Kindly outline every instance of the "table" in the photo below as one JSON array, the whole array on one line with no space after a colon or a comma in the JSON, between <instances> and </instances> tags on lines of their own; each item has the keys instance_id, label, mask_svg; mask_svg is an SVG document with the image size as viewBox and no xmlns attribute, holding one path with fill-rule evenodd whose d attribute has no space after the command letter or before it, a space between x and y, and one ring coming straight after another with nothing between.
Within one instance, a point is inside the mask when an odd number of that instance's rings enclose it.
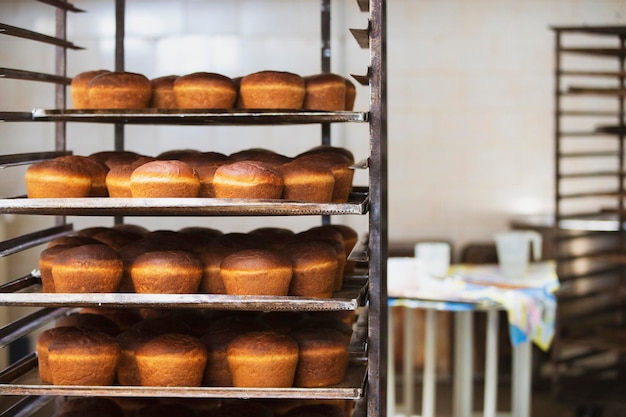
<instances>
[{"instance_id":1,"label":"table","mask_svg":"<svg viewBox=\"0 0 626 417\"><path fill-rule=\"evenodd\" d=\"M466 292L469 287L465 285L441 292L440 282L431 288L417 288L412 283L418 278L423 279L415 263L415 258L390 258L389 269L389 307L401 306L410 311L414 309L424 309L426 313L424 343L424 356L422 417L433 417L435 413L436 383L436 311L452 311L454 315L454 333L456 342L454 346L453 403L453 416L458 417L470 417L473 413L473 327L472 314L476 311L487 311L487 320L484 402L483 415L487 417L495 417L497 412L498 356L498 346L499 312L510 307L500 302L492 283L471 284L471 293ZM516 417L530 417L531 390L532 337L513 343L512 374L512 397L511 416ZM405 339L403 364L405 409L409 417L414 409L413 347L415 339L412 314L406 314L404 325ZM538 287L548 296L558 288L558 282L552 265L547 262L535 266L535 271L545 282L539 281ZM388 391L388 416L395 416L394 361L390 359ZM393 353L393 308L389 308L389 352ZM452 267L456 274L467 276L476 270L466 265ZM487 267L491 278L494 266ZM481 295L472 300L473 293ZM480 292L482 286L487 287L484 292ZM513 287L505 291L516 291ZM545 343L539 343L545 348Z\"/></svg>"}]
</instances>

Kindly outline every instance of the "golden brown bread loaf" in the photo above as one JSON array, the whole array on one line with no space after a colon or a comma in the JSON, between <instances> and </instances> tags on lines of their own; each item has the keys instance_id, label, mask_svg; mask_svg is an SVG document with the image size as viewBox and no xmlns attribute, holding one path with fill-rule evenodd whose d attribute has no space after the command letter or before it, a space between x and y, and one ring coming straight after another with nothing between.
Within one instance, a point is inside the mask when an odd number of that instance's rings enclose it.
<instances>
[{"instance_id":1,"label":"golden brown bread loaf","mask_svg":"<svg viewBox=\"0 0 626 417\"><path fill-rule=\"evenodd\" d=\"M271 227L262 227L252 230L247 234L250 236L258 239L263 243L266 248L277 250L281 249L287 244L291 242L295 239L295 233L291 230L286 228L269 226Z\"/></svg>"},{"instance_id":2,"label":"golden brown bread loaf","mask_svg":"<svg viewBox=\"0 0 626 417\"><path fill-rule=\"evenodd\" d=\"M276 251L265 249L243 249L235 252L225 257L221 262L220 271L227 294L236 295L265 295L286 296L289 292L289 288L292 277L292 266L290 260Z\"/></svg>"},{"instance_id":3,"label":"golden brown bread loaf","mask_svg":"<svg viewBox=\"0 0 626 417\"><path fill-rule=\"evenodd\" d=\"M55 159L72 166L82 166L86 171L90 173L91 179L91 188L89 194L92 197L104 197L108 196L105 180L109 168L104 164L94 159L85 156L75 155L67 155L58 157Z\"/></svg>"},{"instance_id":4,"label":"golden brown bread loaf","mask_svg":"<svg viewBox=\"0 0 626 417\"><path fill-rule=\"evenodd\" d=\"M198 258L200 259L203 268L202 279L199 288L200 292L212 294L227 294L221 274L221 261L227 256L235 252L235 248L217 244L210 244L205 251L198 254Z\"/></svg>"},{"instance_id":5,"label":"golden brown bread loaf","mask_svg":"<svg viewBox=\"0 0 626 417\"><path fill-rule=\"evenodd\" d=\"M351 227L346 225L340 224L331 224L331 227L341 233L345 247L346 255L349 256L358 242L358 233ZM344 272L353 272L356 268L356 262L347 260L344 268Z\"/></svg>"},{"instance_id":6,"label":"golden brown bread loaf","mask_svg":"<svg viewBox=\"0 0 626 417\"><path fill-rule=\"evenodd\" d=\"M105 165L110 168L115 165L122 163L124 164L129 163L138 158L143 156L131 151L118 151L110 150L108 151L100 151L92 153L88 157L101 163Z\"/></svg>"},{"instance_id":7,"label":"golden brown bread loaf","mask_svg":"<svg viewBox=\"0 0 626 417\"><path fill-rule=\"evenodd\" d=\"M322 240L332 245L336 252L338 265L335 280L334 290L336 291L342 288L347 257L346 248L344 243L342 234L340 232L330 225L322 225L320 226L312 227L297 234L296 239L300 241L315 240Z\"/></svg>"},{"instance_id":8,"label":"golden brown bread loaf","mask_svg":"<svg viewBox=\"0 0 626 417\"><path fill-rule=\"evenodd\" d=\"M355 164L355 159L353 153L349 149L342 147L335 146L322 144L323 145L318 145L298 155L299 156L318 153L337 153L342 155L347 158L350 164Z\"/></svg>"},{"instance_id":9,"label":"golden brown bread loaf","mask_svg":"<svg viewBox=\"0 0 626 417\"><path fill-rule=\"evenodd\" d=\"M337 253L332 244L328 241L316 240L305 240L288 244L283 250L287 257L291 260L293 272L289 290L289 295L304 297L323 298L330 298L333 294L338 267Z\"/></svg>"},{"instance_id":10,"label":"golden brown bread loaf","mask_svg":"<svg viewBox=\"0 0 626 417\"><path fill-rule=\"evenodd\" d=\"M291 161L276 168L282 175L284 184L282 198L288 200L311 202L326 203L331 202L335 183L335 178L332 172L329 168L310 163L299 161Z\"/></svg>"},{"instance_id":11,"label":"golden brown bread loaf","mask_svg":"<svg viewBox=\"0 0 626 417\"><path fill-rule=\"evenodd\" d=\"M89 197L92 189L92 178L91 174L84 166L76 165L72 165L60 160L53 159L38 162L31 165L27 168L25 175L25 179L27 194L28 198L80 198Z\"/></svg>"},{"instance_id":12,"label":"golden brown bread loaf","mask_svg":"<svg viewBox=\"0 0 626 417\"><path fill-rule=\"evenodd\" d=\"M153 293L174 294L197 293L202 277L202 265L198 258L190 252L179 250L155 250L138 255L131 264L130 273L134 288L137 293Z\"/></svg>"},{"instance_id":13,"label":"golden brown bread loaf","mask_svg":"<svg viewBox=\"0 0 626 417\"><path fill-rule=\"evenodd\" d=\"M135 309L111 307L87 307L85 308L81 308L79 312L80 314L99 315L103 316L115 323L120 332L127 330L140 321L141 321L141 317Z\"/></svg>"},{"instance_id":14,"label":"golden brown bread loaf","mask_svg":"<svg viewBox=\"0 0 626 417\"><path fill-rule=\"evenodd\" d=\"M118 164L111 167L106 176L105 181L109 195L109 197L116 198L132 198L132 194L130 185L131 175L135 169L149 162L154 161L154 158L148 157L141 157L125 164Z\"/></svg>"},{"instance_id":15,"label":"golden brown bread loaf","mask_svg":"<svg viewBox=\"0 0 626 417\"><path fill-rule=\"evenodd\" d=\"M311 110L342 111L346 109L346 82L345 78L337 74L329 73L321 73L305 77L306 89L306 94L304 102L304 109Z\"/></svg>"},{"instance_id":16,"label":"golden brown bread loaf","mask_svg":"<svg viewBox=\"0 0 626 417\"><path fill-rule=\"evenodd\" d=\"M173 86L175 81L180 77L176 75L169 75L151 79L152 95L149 107L161 109L168 109L177 108L176 99Z\"/></svg>"},{"instance_id":17,"label":"golden brown bread loaf","mask_svg":"<svg viewBox=\"0 0 626 417\"><path fill-rule=\"evenodd\" d=\"M232 313L223 317L216 319L210 326L207 332L200 339L207 349L207 362L203 379L203 384L209 386L233 386L232 376L227 359L227 349L230 342L237 337L245 333L253 331L266 330L255 314L241 313Z\"/></svg>"},{"instance_id":18,"label":"golden brown bread loaf","mask_svg":"<svg viewBox=\"0 0 626 417\"><path fill-rule=\"evenodd\" d=\"M239 92L243 108L250 109L302 109L306 92L304 78L297 74L288 72L267 70L258 72L244 76L240 81Z\"/></svg>"},{"instance_id":19,"label":"golden brown bread loaf","mask_svg":"<svg viewBox=\"0 0 626 417\"><path fill-rule=\"evenodd\" d=\"M52 269L54 258L60 253L66 249L81 245L77 243L73 244L69 243L67 244L56 244L48 247L41 252L39 258L39 266L42 289L43 293L52 293L56 292L52 275Z\"/></svg>"},{"instance_id":20,"label":"golden brown bread loaf","mask_svg":"<svg viewBox=\"0 0 626 417\"><path fill-rule=\"evenodd\" d=\"M220 166L216 171L213 178L213 186L215 190L215 194L217 198L238 198L261 199L280 199L283 191L283 179L279 172L264 163L255 161L236 161L238 162L228 163Z\"/></svg>"},{"instance_id":21,"label":"golden brown bread loaf","mask_svg":"<svg viewBox=\"0 0 626 417\"><path fill-rule=\"evenodd\" d=\"M348 158L341 154L334 152L315 152L296 157L294 161L299 162L306 162L325 167L331 170L335 178L335 182L333 191L332 202L337 203L344 203L348 201L352 188L352 184L354 175L354 171L351 167L351 163Z\"/></svg>"},{"instance_id":22,"label":"golden brown bread loaf","mask_svg":"<svg viewBox=\"0 0 626 417\"><path fill-rule=\"evenodd\" d=\"M152 87L149 79L141 74L131 72L117 71L100 74L93 78L88 85L89 103L91 108L98 109L139 109L148 107L151 99L152 91Z\"/></svg>"},{"instance_id":23,"label":"golden brown bread loaf","mask_svg":"<svg viewBox=\"0 0 626 417\"><path fill-rule=\"evenodd\" d=\"M38 360L38 371L40 379L45 383L52 383L52 377L48 361L48 348L50 344L55 338L60 337L64 334L79 331L78 329L71 327L53 327L42 332L37 336L35 348Z\"/></svg>"},{"instance_id":24,"label":"golden brown bread loaf","mask_svg":"<svg viewBox=\"0 0 626 417\"><path fill-rule=\"evenodd\" d=\"M215 173L220 166L225 164L227 162L212 162L214 163L207 164L200 166L194 167L198 175L200 182L200 187L198 197L208 198L212 198L216 197L216 193L215 189L214 182Z\"/></svg>"},{"instance_id":25,"label":"golden brown bread loaf","mask_svg":"<svg viewBox=\"0 0 626 417\"><path fill-rule=\"evenodd\" d=\"M233 386L238 387L254 387L277 388L292 387L298 360L298 346L294 339L286 335L271 331L256 331L246 333L237 337L230 342L227 349L227 358L230 370L233 377Z\"/></svg>"},{"instance_id":26,"label":"golden brown bread loaf","mask_svg":"<svg viewBox=\"0 0 626 417\"><path fill-rule=\"evenodd\" d=\"M70 93L72 100L74 109L87 109L91 108L89 98L88 87L91 80L97 76L109 72L108 70L93 70L82 72L73 77L70 86Z\"/></svg>"},{"instance_id":27,"label":"golden brown bread loaf","mask_svg":"<svg viewBox=\"0 0 626 417\"><path fill-rule=\"evenodd\" d=\"M289 334L298 343L299 351L299 358L294 381L294 386L305 387L320 387L338 384L344 380L349 358L344 336L336 329L319 327L317 328L300 328Z\"/></svg>"},{"instance_id":28,"label":"golden brown bread loaf","mask_svg":"<svg viewBox=\"0 0 626 417\"><path fill-rule=\"evenodd\" d=\"M111 248L103 244L88 244L66 249L54 257L51 270L56 293L104 293L116 291L122 278L123 264L120 256Z\"/></svg>"},{"instance_id":29,"label":"golden brown bread loaf","mask_svg":"<svg viewBox=\"0 0 626 417\"><path fill-rule=\"evenodd\" d=\"M57 334L48 346L48 363L53 385L62 385L104 386L113 384L115 377L115 372L121 348L113 337L100 332L76 328L77 332L65 332Z\"/></svg>"},{"instance_id":30,"label":"golden brown bread loaf","mask_svg":"<svg viewBox=\"0 0 626 417\"><path fill-rule=\"evenodd\" d=\"M234 106L237 96L237 90L233 81L229 77L216 73L200 72L180 76L174 83L174 91L178 108L195 109L228 109Z\"/></svg>"},{"instance_id":31,"label":"golden brown bread loaf","mask_svg":"<svg viewBox=\"0 0 626 417\"><path fill-rule=\"evenodd\" d=\"M136 168L132 173L130 179L130 186L132 197L137 198L184 198L197 197L200 187L200 181L197 172L187 164L181 161L175 160L156 160L142 165Z\"/></svg>"},{"instance_id":32,"label":"golden brown bread loaf","mask_svg":"<svg viewBox=\"0 0 626 417\"><path fill-rule=\"evenodd\" d=\"M206 348L197 338L185 334L167 333L155 337L138 347L135 354L142 386L174 386L193 387L201 385L207 358Z\"/></svg>"}]
</instances>

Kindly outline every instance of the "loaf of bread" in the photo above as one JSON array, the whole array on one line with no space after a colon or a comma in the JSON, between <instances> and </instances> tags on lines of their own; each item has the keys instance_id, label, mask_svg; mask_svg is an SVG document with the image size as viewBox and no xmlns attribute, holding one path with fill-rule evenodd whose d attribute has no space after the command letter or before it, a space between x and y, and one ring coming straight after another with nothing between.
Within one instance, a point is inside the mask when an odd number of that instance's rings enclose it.
<instances>
[{"instance_id":1,"label":"loaf of bread","mask_svg":"<svg viewBox=\"0 0 626 417\"><path fill-rule=\"evenodd\" d=\"M339 75L331 73L321 73L305 77L306 87L306 94L304 102L304 109L311 110L342 111L346 109L346 82L345 78Z\"/></svg>"},{"instance_id":2,"label":"loaf of bread","mask_svg":"<svg viewBox=\"0 0 626 417\"><path fill-rule=\"evenodd\" d=\"M267 70L258 72L244 76L240 81L239 92L243 108L250 109L302 109L306 92L304 77L300 75L288 72Z\"/></svg>"},{"instance_id":3,"label":"loaf of bread","mask_svg":"<svg viewBox=\"0 0 626 417\"><path fill-rule=\"evenodd\" d=\"M76 328L74 332L62 332L56 335L48 345L48 364L53 385L105 386L114 384L115 372L120 352L120 348L115 338L100 332Z\"/></svg>"},{"instance_id":4,"label":"loaf of bread","mask_svg":"<svg viewBox=\"0 0 626 417\"><path fill-rule=\"evenodd\" d=\"M337 203L344 203L348 201L352 188L352 184L354 175L354 171L348 158L337 152L315 152L296 157L294 161L298 163L310 163L330 169L335 179L333 191L332 202Z\"/></svg>"},{"instance_id":5,"label":"loaf of bread","mask_svg":"<svg viewBox=\"0 0 626 417\"><path fill-rule=\"evenodd\" d=\"M135 354L142 386L172 386L193 387L201 385L207 358L206 348L198 339L190 335L171 333L167 333L153 338L136 349Z\"/></svg>"},{"instance_id":6,"label":"loaf of bread","mask_svg":"<svg viewBox=\"0 0 626 417\"><path fill-rule=\"evenodd\" d=\"M294 386L305 387L323 387L341 383L345 377L349 358L344 336L337 329L319 327L315 328L308 328L295 329L290 335L298 343L299 351L299 358L294 381Z\"/></svg>"},{"instance_id":7,"label":"loaf of bread","mask_svg":"<svg viewBox=\"0 0 626 417\"><path fill-rule=\"evenodd\" d=\"M103 244L88 244L65 249L53 258L51 271L56 293L102 293L115 292L120 284L123 272L123 264L120 256L111 248Z\"/></svg>"},{"instance_id":8,"label":"loaf of bread","mask_svg":"<svg viewBox=\"0 0 626 417\"><path fill-rule=\"evenodd\" d=\"M279 172L264 163L255 161L239 161L231 163L223 164L216 169L213 179L213 186L215 190L215 196L218 198L237 198L260 199L280 199L283 191L283 179Z\"/></svg>"},{"instance_id":9,"label":"loaf of bread","mask_svg":"<svg viewBox=\"0 0 626 417\"><path fill-rule=\"evenodd\" d=\"M292 277L292 264L288 258L275 251L264 249L243 249L235 252L225 257L221 262L220 271L227 294L236 295L265 295L286 296L289 292L289 288Z\"/></svg>"},{"instance_id":10,"label":"loaf of bread","mask_svg":"<svg viewBox=\"0 0 626 417\"><path fill-rule=\"evenodd\" d=\"M72 100L74 109L87 109L91 108L89 98L89 94L88 89L90 81L97 76L110 71L107 70L92 70L88 71L82 72L73 77L70 86L70 93Z\"/></svg>"},{"instance_id":11,"label":"loaf of bread","mask_svg":"<svg viewBox=\"0 0 626 417\"><path fill-rule=\"evenodd\" d=\"M89 103L91 108L98 109L136 109L147 108L150 102L152 94L152 88L150 80L142 74L122 71L115 71L101 74L91 79L88 85Z\"/></svg>"},{"instance_id":12,"label":"loaf of bread","mask_svg":"<svg viewBox=\"0 0 626 417\"><path fill-rule=\"evenodd\" d=\"M149 107L161 109L172 109L177 107L176 97L174 91L174 82L180 77L176 75L169 75L151 79L152 95Z\"/></svg>"},{"instance_id":13,"label":"loaf of bread","mask_svg":"<svg viewBox=\"0 0 626 417\"><path fill-rule=\"evenodd\" d=\"M27 168L25 175L25 179L27 194L27 198L80 198L89 197L92 189L92 177L90 172L83 166L69 164L60 160L53 159L38 162L31 165Z\"/></svg>"},{"instance_id":14,"label":"loaf of bread","mask_svg":"<svg viewBox=\"0 0 626 417\"><path fill-rule=\"evenodd\" d=\"M137 198L184 198L197 197L200 189L200 181L197 172L187 164L178 160L158 160L146 163L136 168L132 173L130 179L130 186L132 197Z\"/></svg>"},{"instance_id":15,"label":"loaf of bread","mask_svg":"<svg viewBox=\"0 0 626 417\"><path fill-rule=\"evenodd\" d=\"M105 181L109 195L109 197L116 198L131 198L132 194L130 185L131 175L135 169L149 162L154 161L154 158L148 157L141 157L124 164L118 164L111 167L106 176Z\"/></svg>"},{"instance_id":16,"label":"loaf of bread","mask_svg":"<svg viewBox=\"0 0 626 417\"><path fill-rule=\"evenodd\" d=\"M289 244L284 248L284 252L291 261L293 268L293 274L289 289L289 295L304 297L323 298L330 298L334 290L338 266L337 253L332 244L327 241L319 240L304 240Z\"/></svg>"},{"instance_id":17,"label":"loaf of bread","mask_svg":"<svg viewBox=\"0 0 626 417\"><path fill-rule=\"evenodd\" d=\"M230 342L227 349L227 360L233 379L233 386L238 387L284 388L293 386L296 367L298 362L298 345L295 340L286 335L271 331L258 331L242 334Z\"/></svg>"},{"instance_id":18,"label":"loaf of bread","mask_svg":"<svg viewBox=\"0 0 626 417\"><path fill-rule=\"evenodd\" d=\"M326 203L331 202L335 183L335 178L331 170L327 167L311 163L299 161L291 161L276 168L282 175L284 184L282 198L288 200L307 202Z\"/></svg>"},{"instance_id":19,"label":"loaf of bread","mask_svg":"<svg viewBox=\"0 0 626 417\"><path fill-rule=\"evenodd\" d=\"M153 293L174 294L197 293L202 277L202 265L199 259L191 252L180 250L156 250L141 254L134 259L130 269L130 274L136 293Z\"/></svg>"},{"instance_id":20,"label":"loaf of bread","mask_svg":"<svg viewBox=\"0 0 626 417\"><path fill-rule=\"evenodd\" d=\"M178 108L195 109L228 109L234 106L237 96L237 90L233 81L227 76L215 73L203 72L197 72L179 77L174 83L174 91Z\"/></svg>"}]
</instances>

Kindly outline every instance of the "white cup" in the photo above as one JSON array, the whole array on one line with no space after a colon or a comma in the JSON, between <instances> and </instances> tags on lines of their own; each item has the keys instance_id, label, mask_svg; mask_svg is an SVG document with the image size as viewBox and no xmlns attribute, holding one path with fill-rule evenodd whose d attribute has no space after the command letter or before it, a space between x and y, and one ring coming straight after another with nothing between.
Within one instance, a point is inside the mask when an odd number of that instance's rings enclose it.
<instances>
[{"instance_id":1,"label":"white cup","mask_svg":"<svg viewBox=\"0 0 626 417\"><path fill-rule=\"evenodd\" d=\"M504 277L515 278L520 278L526 275L529 265L531 243L533 250L533 260L540 260L542 247L542 237L537 231L523 230L508 231L496 233L494 237L496 245L498 260L501 272Z\"/></svg>"},{"instance_id":2,"label":"white cup","mask_svg":"<svg viewBox=\"0 0 626 417\"><path fill-rule=\"evenodd\" d=\"M414 251L415 257L420 260L425 272L429 275L435 277L445 277L448 273L450 266L451 251L450 244L443 242L419 242L415 244Z\"/></svg>"}]
</instances>

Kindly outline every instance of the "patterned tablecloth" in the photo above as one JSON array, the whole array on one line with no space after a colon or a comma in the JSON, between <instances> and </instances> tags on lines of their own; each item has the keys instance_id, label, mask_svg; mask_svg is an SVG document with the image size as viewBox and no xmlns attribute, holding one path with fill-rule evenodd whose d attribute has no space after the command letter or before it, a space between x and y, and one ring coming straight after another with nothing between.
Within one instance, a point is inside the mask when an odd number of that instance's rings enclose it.
<instances>
[{"instance_id":1,"label":"patterned tablecloth","mask_svg":"<svg viewBox=\"0 0 626 417\"><path fill-rule=\"evenodd\" d=\"M531 264L527 276L517 279L502 277L498 265L470 265L466 264L452 265L446 277L432 277L426 273L419 259L407 257L389 258L388 269L388 293L390 306L403 306L411 308L433 308L450 311L473 310L499 308L506 310L510 327L511 342L514 346L530 340L545 351L549 348L554 334L554 321L557 307L555 291L560 287L554 262L541 262Z\"/></svg>"}]
</instances>

